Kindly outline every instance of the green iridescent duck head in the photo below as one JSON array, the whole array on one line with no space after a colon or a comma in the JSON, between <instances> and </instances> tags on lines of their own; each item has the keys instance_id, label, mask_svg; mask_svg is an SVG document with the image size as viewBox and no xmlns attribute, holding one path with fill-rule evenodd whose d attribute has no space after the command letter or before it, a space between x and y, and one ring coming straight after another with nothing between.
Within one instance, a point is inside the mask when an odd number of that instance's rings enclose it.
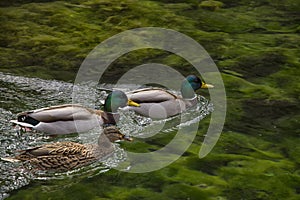
<instances>
[{"instance_id":1,"label":"green iridescent duck head","mask_svg":"<svg viewBox=\"0 0 300 200\"><path fill-rule=\"evenodd\" d=\"M194 75L190 75L185 78L186 79L182 82L181 89L181 93L183 98L187 99L194 98L195 96L195 91L199 89L199 88L203 88L208 89L208 88L212 88L215 86L208 84L204 83L200 78Z\"/></svg>"},{"instance_id":2,"label":"green iridescent duck head","mask_svg":"<svg viewBox=\"0 0 300 200\"><path fill-rule=\"evenodd\" d=\"M111 92L107 97L104 104L104 111L107 112L115 113L120 108L127 106L127 105L134 106L138 107L139 105L139 104L132 101L133 100L128 99L125 93L121 91L117 90L115 90Z\"/></svg>"}]
</instances>

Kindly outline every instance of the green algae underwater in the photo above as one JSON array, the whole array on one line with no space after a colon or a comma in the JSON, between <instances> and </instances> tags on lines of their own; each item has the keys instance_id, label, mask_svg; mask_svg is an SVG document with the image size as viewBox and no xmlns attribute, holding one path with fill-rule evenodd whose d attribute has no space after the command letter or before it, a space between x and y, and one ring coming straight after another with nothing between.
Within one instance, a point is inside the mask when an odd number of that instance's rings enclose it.
<instances>
[{"instance_id":1,"label":"green algae underwater","mask_svg":"<svg viewBox=\"0 0 300 200\"><path fill-rule=\"evenodd\" d=\"M296 0L280 1L276 0L206 1L186 0L173 1L169 0L146 1L125 0L121 1L95 0L48 1L44 0L16 0L7 2L0 2L0 72L11 74L72 82L82 61L89 52L102 41L125 30L142 27L159 27L172 29L188 35L204 47L212 57L222 74L227 94L227 114L226 121L221 137L212 151L205 158L199 159L198 153L209 123L209 116L201 121L196 138L183 156L169 166L157 171L139 174L121 172L113 169L92 177L76 177L59 180L33 180L30 184L11 192L8 199L165 199L300 199L300 162L299 101L300 85L299 81L300 29L300 2ZM129 69L139 64L154 62L170 66L186 75L192 72L192 67L183 59L168 52L147 49L128 53L114 62L105 73L101 81L107 83L112 83ZM130 144L122 143L122 147L131 150L148 152L163 147L174 135L163 134L144 140L138 140ZM14 109L13 102L8 103L1 100L1 107ZM209 98L208 92L201 91L202 95Z\"/></svg>"}]
</instances>

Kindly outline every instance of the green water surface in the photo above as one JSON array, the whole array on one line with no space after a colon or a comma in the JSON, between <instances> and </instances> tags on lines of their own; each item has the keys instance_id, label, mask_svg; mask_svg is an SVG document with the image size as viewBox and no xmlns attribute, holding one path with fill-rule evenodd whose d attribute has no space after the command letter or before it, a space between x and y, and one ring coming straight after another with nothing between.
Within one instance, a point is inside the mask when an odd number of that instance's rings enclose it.
<instances>
[{"instance_id":1,"label":"green water surface","mask_svg":"<svg viewBox=\"0 0 300 200\"><path fill-rule=\"evenodd\" d=\"M210 120L209 116L200 122L198 133L193 143L183 156L169 166L157 171L139 174L121 172L113 169L92 177L80 176L58 180L34 180L28 185L10 193L9 199L134 199L234 199L271 199L300 199L300 128L299 123L300 63L299 59L300 51L300 2L296 0L281 1L277 0L235 0L210 1L182 0L178 1L164 0L157 1L131 0L112 1L108 0L82 0L60 1L32 0L0 2L0 71L25 76L55 79L72 82L82 61L89 52L102 41L122 31L134 28L153 26L173 29L189 36L201 44L212 57L222 74L226 90L228 107L226 121L221 137L211 153L203 159L198 159L198 153ZM113 83L130 68L142 63L157 62L171 66L186 75L192 72L192 67L184 59L166 52L146 49L130 53L114 61L101 81ZM165 134L144 140L139 139L132 143L122 143L124 149L148 152L162 147L174 136ZM10 105L4 104L0 106L8 109L13 107L14 101ZM202 95L209 98L208 92L201 91Z\"/></svg>"}]
</instances>

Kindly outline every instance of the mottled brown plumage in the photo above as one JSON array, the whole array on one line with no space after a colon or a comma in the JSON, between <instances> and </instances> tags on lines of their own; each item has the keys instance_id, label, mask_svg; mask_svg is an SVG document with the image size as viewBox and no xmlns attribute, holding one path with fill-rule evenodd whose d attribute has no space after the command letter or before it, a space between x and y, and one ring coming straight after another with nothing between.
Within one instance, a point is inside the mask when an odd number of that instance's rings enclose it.
<instances>
[{"instance_id":1,"label":"mottled brown plumage","mask_svg":"<svg viewBox=\"0 0 300 200\"><path fill-rule=\"evenodd\" d=\"M119 131L115 126L109 126L111 127L106 127L99 137L98 143L94 144L81 144L73 142L58 142L44 145L25 150L20 151L20 154L12 158L4 158L3 160L15 162L18 161L24 162L28 162L36 168L36 169L45 170L66 171L84 166L96 161L109 155L114 152L114 145L111 143L117 140L132 140L121 133Z\"/></svg>"}]
</instances>

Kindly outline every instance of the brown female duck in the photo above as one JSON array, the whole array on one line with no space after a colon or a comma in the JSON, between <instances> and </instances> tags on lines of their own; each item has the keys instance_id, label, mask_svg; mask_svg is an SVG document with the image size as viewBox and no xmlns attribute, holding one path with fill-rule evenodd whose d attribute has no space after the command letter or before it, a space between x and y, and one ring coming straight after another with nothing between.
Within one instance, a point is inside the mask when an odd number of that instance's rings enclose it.
<instances>
[{"instance_id":1,"label":"brown female duck","mask_svg":"<svg viewBox=\"0 0 300 200\"><path fill-rule=\"evenodd\" d=\"M108 156L114 152L114 145L111 143L118 140L126 140L131 141L132 139L127 137L123 134L114 126L111 126L104 128L103 133L100 134L97 144L81 144L73 142L58 142L44 145L25 150L20 151L20 154L12 158L2 158L2 160L13 162L28 162L37 169L42 170L66 171L85 166Z\"/></svg>"}]
</instances>

